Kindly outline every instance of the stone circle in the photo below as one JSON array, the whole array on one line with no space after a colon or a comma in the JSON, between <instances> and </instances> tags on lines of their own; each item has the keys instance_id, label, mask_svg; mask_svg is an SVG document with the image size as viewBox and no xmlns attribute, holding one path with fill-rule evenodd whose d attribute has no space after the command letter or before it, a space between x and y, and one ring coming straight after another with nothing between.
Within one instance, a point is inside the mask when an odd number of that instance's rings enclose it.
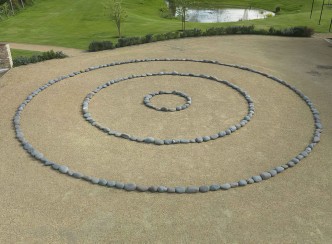
<instances>
[{"instance_id":1,"label":"stone circle","mask_svg":"<svg viewBox=\"0 0 332 244\"><path fill-rule=\"evenodd\" d=\"M174 71L170 72L149 73L138 75L133 75L109 81L99 86L88 94L85 98L82 104L82 113L84 118L92 125L96 127L101 131L111 136L114 136L133 141L150 144L154 144L159 146L164 145L178 144L199 143L206 142L227 136L245 126L252 118L255 112L254 102L253 101L248 93L237 86L225 80L221 80L215 77L204 74L182 73ZM246 101L248 105L248 113L236 124L231 126L225 130L217 132L211 135L204 135L194 138L185 139L165 138L165 139L150 137L141 138L141 137L112 129L95 120L92 116L91 112L89 112L89 104L95 95L102 90L123 81L148 76L174 76L191 77L202 78L212 80L230 87L241 95ZM162 112L162 110L151 105L150 100L153 96L164 94L175 94L186 98L187 103L176 109L178 111L185 109L191 104L191 98L187 95L181 92L175 91L170 92L164 91L160 91L158 92L152 93L145 96L144 101L145 105L146 105Z\"/></svg>"},{"instance_id":2,"label":"stone circle","mask_svg":"<svg viewBox=\"0 0 332 244\"><path fill-rule=\"evenodd\" d=\"M311 100L299 90L285 81L273 76L250 68L234 64L226 64L218 61L208 60L180 59L167 59L152 59L134 60L112 63L88 68L84 70L74 72L51 80L31 93L19 106L14 116L13 121L16 137L23 148L34 158L38 160L46 166L50 166L51 168L76 179L81 179L97 185L130 191L165 193L205 193L209 191L228 190L232 188L243 187L252 184L261 182L270 179L287 170L294 167L307 157L313 150L315 146L319 143L323 127L321 123L319 111L315 107ZM44 90L53 85L61 81L83 73L106 67L133 63L148 62L156 62L154 61L181 62L197 62L230 67L254 73L268 78L288 88L300 97L306 104L312 113L314 122L314 131L310 143L300 152L287 162L284 162L280 165L257 174L246 179L241 179L237 181L226 183L219 183L210 185L194 186L178 186L174 187L162 186L148 186L138 185L134 183L123 183L119 181L112 180L108 180L91 176L82 173L71 169L65 165L60 165L48 159L32 145L29 142L25 137L21 125L21 117L25 108L27 107L31 100ZM218 133L221 136L230 135L239 125ZM199 142L211 140L212 137L197 138ZM252 114L240 122L246 124L251 118ZM145 138L149 143L157 141L153 138ZM96 89L93 93L103 89L102 85ZM239 87L232 85L235 90L239 91ZM181 140L177 141L173 141L170 143L181 143ZM203 78L215 79L214 77L208 76ZM87 112L86 111L83 103L83 113ZM182 139L183 144L188 142ZM116 136L121 136L118 132ZM158 75L162 75L160 72ZM128 137L123 135L122 137Z\"/></svg>"},{"instance_id":3,"label":"stone circle","mask_svg":"<svg viewBox=\"0 0 332 244\"><path fill-rule=\"evenodd\" d=\"M186 109L191 105L192 101L191 97L184 93L179 91L158 91L149 94L145 96L144 95L143 104L149 108L159 111L166 112L173 112L180 111ZM186 103L180 106L174 107L176 108L158 107L154 106L152 102L151 104L151 100L154 96L163 95L165 94L167 94L176 95L185 98L186 102Z\"/></svg>"}]
</instances>

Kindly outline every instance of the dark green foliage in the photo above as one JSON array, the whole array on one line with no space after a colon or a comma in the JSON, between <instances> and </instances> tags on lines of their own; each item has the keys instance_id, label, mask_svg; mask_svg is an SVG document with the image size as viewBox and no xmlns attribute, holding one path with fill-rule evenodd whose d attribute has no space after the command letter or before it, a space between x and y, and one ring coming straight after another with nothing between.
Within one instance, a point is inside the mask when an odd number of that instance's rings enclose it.
<instances>
[{"instance_id":1,"label":"dark green foliage","mask_svg":"<svg viewBox=\"0 0 332 244\"><path fill-rule=\"evenodd\" d=\"M176 18L174 16L168 7L164 6L165 7L161 7L159 10L159 13L160 17L168 19L171 19Z\"/></svg>"},{"instance_id":2,"label":"dark green foliage","mask_svg":"<svg viewBox=\"0 0 332 244\"><path fill-rule=\"evenodd\" d=\"M141 37L125 37L123 38L119 38L118 40L118 44L117 42L116 47L122 47L134 45L142 44Z\"/></svg>"},{"instance_id":3,"label":"dark green foliage","mask_svg":"<svg viewBox=\"0 0 332 244\"><path fill-rule=\"evenodd\" d=\"M250 26L232 26L226 27L225 31L227 35L228 34L252 34L256 33L254 31L254 26L252 25Z\"/></svg>"},{"instance_id":4,"label":"dark green foliage","mask_svg":"<svg viewBox=\"0 0 332 244\"><path fill-rule=\"evenodd\" d=\"M144 43L149 43L153 41L153 34L147 34L144 38Z\"/></svg>"},{"instance_id":5,"label":"dark green foliage","mask_svg":"<svg viewBox=\"0 0 332 244\"><path fill-rule=\"evenodd\" d=\"M277 6L275 10L276 15L277 14L280 13L281 9L280 6Z\"/></svg>"},{"instance_id":6,"label":"dark green foliage","mask_svg":"<svg viewBox=\"0 0 332 244\"><path fill-rule=\"evenodd\" d=\"M214 27L206 29L205 33L203 34L206 36L222 35L223 35L227 32L225 32L225 28L223 27Z\"/></svg>"},{"instance_id":7,"label":"dark green foliage","mask_svg":"<svg viewBox=\"0 0 332 244\"><path fill-rule=\"evenodd\" d=\"M61 59L69 56L67 56L67 55L60 51L61 52L55 52L52 50L50 51L44 52L40 55L34 55L30 57L25 57L19 56L21 57L14 58L13 62L14 66L15 67L23 65L27 65L27 64L40 62L53 59Z\"/></svg>"},{"instance_id":8,"label":"dark green foliage","mask_svg":"<svg viewBox=\"0 0 332 244\"><path fill-rule=\"evenodd\" d=\"M164 34L165 36L165 40L176 39L180 38L180 33L178 32L168 32Z\"/></svg>"},{"instance_id":9,"label":"dark green foliage","mask_svg":"<svg viewBox=\"0 0 332 244\"><path fill-rule=\"evenodd\" d=\"M181 38L190 37L197 37L202 36L202 31L199 29L194 28L196 29L191 29L182 31L180 35Z\"/></svg>"},{"instance_id":10,"label":"dark green foliage","mask_svg":"<svg viewBox=\"0 0 332 244\"><path fill-rule=\"evenodd\" d=\"M147 43L167 40L181 38L191 37L210 36L232 34L245 34L268 35L288 36L301 37L310 37L314 33L312 28L304 27L292 27L280 30L270 27L269 30L263 29L255 29L254 24L249 26L230 26L225 28L223 27L215 27L209 28L204 32L199 29L193 29L182 31L173 32L169 32L161 34L149 34L143 37L133 37L119 38L117 43L114 48L111 44L111 48L107 48L107 45L102 45L102 43L106 43L106 41L100 42L95 41L91 43L89 47L89 51L97 51L116 48ZM92 50L91 46L98 47Z\"/></svg>"},{"instance_id":11,"label":"dark green foliage","mask_svg":"<svg viewBox=\"0 0 332 244\"><path fill-rule=\"evenodd\" d=\"M112 42L110 41L94 41L90 43L88 51L89 50L91 52L106 50L115 48Z\"/></svg>"},{"instance_id":12,"label":"dark green foliage","mask_svg":"<svg viewBox=\"0 0 332 244\"><path fill-rule=\"evenodd\" d=\"M314 30L311 28L304 26L299 26L295 27L292 27L284 29L281 31L281 35L287 36L302 37L310 37L314 34Z\"/></svg>"}]
</instances>

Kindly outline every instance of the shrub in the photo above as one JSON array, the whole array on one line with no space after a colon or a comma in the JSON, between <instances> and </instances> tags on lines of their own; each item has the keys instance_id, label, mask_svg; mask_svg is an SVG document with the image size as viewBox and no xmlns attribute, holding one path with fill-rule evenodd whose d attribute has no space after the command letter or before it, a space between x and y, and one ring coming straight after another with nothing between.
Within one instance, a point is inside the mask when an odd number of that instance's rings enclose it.
<instances>
[{"instance_id":1,"label":"shrub","mask_svg":"<svg viewBox=\"0 0 332 244\"><path fill-rule=\"evenodd\" d=\"M254 30L253 34L262 35L269 35L269 31L265 29L257 29L259 30Z\"/></svg>"},{"instance_id":2,"label":"shrub","mask_svg":"<svg viewBox=\"0 0 332 244\"><path fill-rule=\"evenodd\" d=\"M127 37L123 38L119 38L116 47L123 47L128 46L141 44L142 42L140 37Z\"/></svg>"},{"instance_id":3,"label":"shrub","mask_svg":"<svg viewBox=\"0 0 332 244\"><path fill-rule=\"evenodd\" d=\"M163 35L165 35L165 39L167 40L172 39L176 39L180 37L180 33L178 32L168 32Z\"/></svg>"},{"instance_id":4,"label":"shrub","mask_svg":"<svg viewBox=\"0 0 332 244\"><path fill-rule=\"evenodd\" d=\"M202 36L202 31L200 29L196 29L196 28L194 29L190 29L182 31L180 35L181 38L190 37L195 37Z\"/></svg>"},{"instance_id":5,"label":"shrub","mask_svg":"<svg viewBox=\"0 0 332 244\"><path fill-rule=\"evenodd\" d=\"M278 14L281 10L280 6L277 6L275 9L275 13Z\"/></svg>"},{"instance_id":6,"label":"shrub","mask_svg":"<svg viewBox=\"0 0 332 244\"><path fill-rule=\"evenodd\" d=\"M91 52L100 51L104 50L113 49L114 47L113 43L110 41L94 41L89 44L89 49L87 49Z\"/></svg>"},{"instance_id":7,"label":"shrub","mask_svg":"<svg viewBox=\"0 0 332 244\"><path fill-rule=\"evenodd\" d=\"M35 63L53 59L61 59L69 56L67 56L67 55L60 51L61 52L55 52L52 50L50 51L44 52L40 55L34 55L30 57L25 57L21 56L13 59L14 68L15 67L23 65L26 65L30 63Z\"/></svg>"},{"instance_id":8,"label":"shrub","mask_svg":"<svg viewBox=\"0 0 332 244\"><path fill-rule=\"evenodd\" d=\"M304 26L298 26L296 27L292 27L281 30L281 35L287 36L302 37L310 37L314 34L314 30L311 28Z\"/></svg>"},{"instance_id":9,"label":"shrub","mask_svg":"<svg viewBox=\"0 0 332 244\"><path fill-rule=\"evenodd\" d=\"M156 34L155 36L154 34L153 41L161 41L165 40L165 35L163 34Z\"/></svg>"},{"instance_id":10,"label":"shrub","mask_svg":"<svg viewBox=\"0 0 332 244\"><path fill-rule=\"evenodd\" d=\"M224 35L225 33L225 28L223 27L211 27L213 28L209 28L202 34L207 36L220 35Z\"/></svg>"},{"instance_id":11,"label":"shrub","mask_svg":"<svg viewBox=\"0 0 332 244\"><path fill-rule=\"evenodd\" d=\"M251 26L232 26L226 27L225 31L227 35L228 34L251 34L255 33L254 30L254 25L249 25Z\"/></svg>"},{"instance_id":12,"label":"shrub","mask_svg":"<svg viewBox=\"0 0 332 244\"><path fill-rule=\"evenodd\" d=\"M168 19L172 19L175 18L174 15L173 15L168 7L164 6L165 7L161 7L159 10L159 13L160 17Z\"/></svg>"},{"instance_id":13,"label":"shrub","mask_svg":"<svg viewBox=\"0 0 332 244\"><path fill-rule=\"evenodd\" d=\"M153 41L153 34L147 34L146 36L142 38L144 41L144 43L149 43Z\"/></svg>"}]
</instances>

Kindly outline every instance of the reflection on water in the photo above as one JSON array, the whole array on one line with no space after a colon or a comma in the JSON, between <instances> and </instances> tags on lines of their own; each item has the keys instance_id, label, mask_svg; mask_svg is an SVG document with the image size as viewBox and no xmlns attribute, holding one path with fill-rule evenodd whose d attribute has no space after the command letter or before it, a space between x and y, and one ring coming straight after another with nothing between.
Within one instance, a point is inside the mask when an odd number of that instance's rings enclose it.
<instances>
[{"instance_id":1,"label":"reflection on water","mask_svg":"<svg viewBox=\"0 0 332 244\"><path fill-rule=\"evenodd\" d=\"M215 9L197 9L189 8L187 14L186 20L190 22L210 23L223 22L235 22L244 20L263 19L269 16L274 16L275 14L269 11L257 9L239 9L235 8ZM166 1L167 4L172 11L175 16L177 11L174 5L170 4Z\"/></svg>"},{"instance_id":2,"label":"reflection on water","mask_svg":"<svg viewBox=\"0 0 332 244\"><path fill-rule=\"evenodd\" d=\"M239 21L244 20L263 19L270 15L270 16L274 16L274 13L269 11L254 9L234 9L229 8L225 9L209 10L205 10L199 9L201 10L189 9L188 12L187 21L194 22L208 23L223 22L235 22Z\"/></svg>"}]
</instances>

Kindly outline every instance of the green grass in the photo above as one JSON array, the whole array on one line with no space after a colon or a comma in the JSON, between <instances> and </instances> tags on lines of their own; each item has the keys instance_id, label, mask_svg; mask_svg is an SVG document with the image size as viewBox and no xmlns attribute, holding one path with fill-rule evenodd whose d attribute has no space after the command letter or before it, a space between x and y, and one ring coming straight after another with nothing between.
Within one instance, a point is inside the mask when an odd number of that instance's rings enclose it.
<instances>
[{"instance_id":1,"label":"green grass","mask_svg":"<svg viewBox=\"0 0 332 244\"><path fill-rule=\"evenodd\" d=\"M39 55L43 52L35 51L24 50L18 49L11 49L11 54L13 59L21 56L26 57L30 57L34 55Z\"/></svg>"},{"instance_id":2,"label":"green grass","mask_svg":"<svg viewBox=\"0 0 332 244\"><path fill-rule=\"evenodd\" d=\"M117 38L117 32L114 23L110 21L103 8L102 1L80 0L73 1L61 0L34 0L35 4L20 12L15 16L0 22L0 41L7 41L23 43L44 44L86 49L91 41L96 40L111 40L115 42ZM258 28L268 28L271 26L278 28L285 28L291 26L301 26L305 25L309 27L314 28L316 32L327 32L332 14L332 8L325 9L321 25L318 25L318 21L320 12L320 5L323 0L315 0L315 10L313 14L313 18L309 19L311 4L311 0L214 0L197 0L194 2L200 2L201 6L206 6L212 3L218 4L218 6L251 6L274 11L276 6L281 6L281 11L280 15L263 20L246 21L231 23L215 23L211 24L193 23L187 23L187 28L199 28L204 30L207 28L215 26L248 25L254 24ZM127 11L128 17L127 21L123 24L122 33L126 36L142 36L150 33L155 34L178 30L181 28L181 21L174 19L164 19L159 16L159 9L164 6L164 0L123 0L124 7Z\"/></svg>"}]
</instances>

